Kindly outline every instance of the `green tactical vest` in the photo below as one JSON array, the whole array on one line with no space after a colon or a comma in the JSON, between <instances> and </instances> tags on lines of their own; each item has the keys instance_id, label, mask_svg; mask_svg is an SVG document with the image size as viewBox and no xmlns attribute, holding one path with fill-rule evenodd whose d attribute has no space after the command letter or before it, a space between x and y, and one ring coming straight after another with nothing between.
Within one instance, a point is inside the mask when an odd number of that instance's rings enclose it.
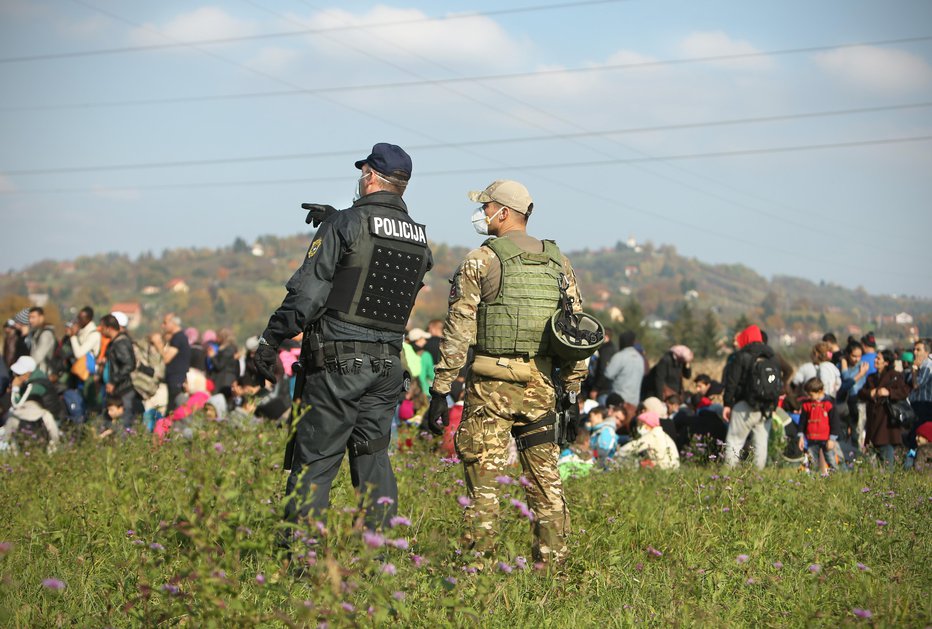
<instances>
[{"instance_id":1,"label":"green tactical vest","mask_svg":"<svg viewBox=\"0 0 932 629\"><path fill-rule=\"evenodd\" d=\"M523 250L507 238L492 238L483 243L494 251L502 264L502 279L499 293L491 303L479 303L477 315L477 332L476 351L488 355L526 355L530 358L541 354L548 355L548 336L545 332L551 317L560 305L559 277L563 272L562 255L554 241L543 240L544 248L543 253L532 253Z\"/></svg>"}]
</instances>

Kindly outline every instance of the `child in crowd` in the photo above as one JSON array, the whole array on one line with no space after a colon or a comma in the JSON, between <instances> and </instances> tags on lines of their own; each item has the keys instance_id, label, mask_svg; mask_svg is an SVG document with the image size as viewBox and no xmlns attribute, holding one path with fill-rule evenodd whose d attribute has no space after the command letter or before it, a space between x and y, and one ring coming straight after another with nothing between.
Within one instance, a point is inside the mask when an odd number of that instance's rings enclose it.
<instances>
[{"instance_id":1,"label":"child in crowd","mask_svg":"<svg viewBox=\"0 0 932 629\"><path fill-rule=\"evenodd\" d=\"M836 411L833 399L825 394L823 382L816 376L806 381L803 387L806 398L801 404L798 443L801 450L803 449L804 441L808 443L808 451L812 468L820 468L820 452L830 470L836 470L838 466L837 459L836 435L837 429L833 431L833 427L837 427Z\"/></svg>"},{"instance_id":2,"label":"child in crowd","mask_svg":"<svg viewBox=\"0 0 932 629\"><path fill-rule=\"evenodd\" d=\"M630 462L636 462L642 467L657 467L661 469L678 469L680 464L678 451L675 443L664 431L660 424L660 417L656 412L646 411L637 416L637 438L620 447L617 452L618 460L626 460Z\"/></svg>"},{"instance_id":3,"label":"child in crowd","mask_svg":"<svg viewBox=\"0 0 932 629\"><path fill-rule=\"evenodd\" d=\"M107 410L104 428L98 435L98 439L104 439L110 436L114 433L114 426L121 426L123 416L125 411L122 398L118 396L108 396L106 400L106 410Z\"/></svg>"},{"instance_id":4,"label":"child in crowd","mask_svg":"<svg viewBox=\"0 0 932 629\"><path fill-rule=\"evenodd\" d=\"M916 433L917 448L914 457L913 469L919 472L923 472L927 474L932 474L932 422L925 422L917 428Z\"/></svg>"},{"instance_id":5,"label":"child in crowd","mask_svg":"<svg viewBox=\"0 0 932 629\"><path fill-rule=\"evenodd\" d=\"M418 380L412 379L403 399L400 404L398 412L400 420L410 425L415 426L421 425L425 412L429 406L429 402ZM426 425L422 428L426 429Z\"/></svg>"},{"instance_id":6,"label":"child in crowd","mask_svg":"<svg viewBox=\"0 0 932 629\"><path fill-rule=\"evenodd\" d=\"M609 415L608 410L604 407L598 406L589 411L589 427L591 434L589 442L589 446L593 456L600 468L605 469L608 465L609 461L613 458L618 445L618 439L616 432L620 422L614 417Z\"/></svg>"}]
</instances>

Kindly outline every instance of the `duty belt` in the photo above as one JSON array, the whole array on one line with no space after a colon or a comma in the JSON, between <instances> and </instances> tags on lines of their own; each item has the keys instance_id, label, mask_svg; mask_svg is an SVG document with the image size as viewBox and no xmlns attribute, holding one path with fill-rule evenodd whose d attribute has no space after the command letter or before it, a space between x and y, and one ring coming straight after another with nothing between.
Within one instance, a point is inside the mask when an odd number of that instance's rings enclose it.
<instances>
[{"instance_id":1,"label":"duty belt","mask_svg":"<svg viewBox=\"0 0 932 629\"><path fill-rule=\"evenodd\" d=\"M389 343L358 341L327 341L322 346L324 361L324 365L329 373L337 372L344 375L349 374L358 374L364 363L363 355L368 355L371 368L373 373L387 376L391 373L393 365L393 357L397 359L399 354Z\"/></svg>"},{"instance_id":2,"label":"duty belt","mask_svg":"<svg viewBox=\"0 0 932 629\"><path fill-rule=\"evenodd\" d=\"M512 426L511 433L515 440L517 448L519 452L538 445L553 443L557 443L557 435L555 427L557 416L555 412L550 412L531 424ZM545 430L529 435L527 433L545 427L549 427Z\"/></svg>"}]
</instances>

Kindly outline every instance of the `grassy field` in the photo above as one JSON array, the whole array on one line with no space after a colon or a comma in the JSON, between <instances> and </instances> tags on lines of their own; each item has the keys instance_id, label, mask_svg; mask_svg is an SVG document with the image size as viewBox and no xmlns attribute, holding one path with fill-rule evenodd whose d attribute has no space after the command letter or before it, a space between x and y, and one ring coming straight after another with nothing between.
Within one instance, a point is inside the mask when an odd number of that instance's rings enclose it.
<instances>
[{"instance_id":1,"label":"grassy field","mask_svg":"<svg viewBox=\"0 0 932 629\"><path fill-rule=\"evenodd\" d=\"M726 470L714 464L688 463L676 474L621 469L568 481L567 492L572 517L571 558L559 571L538 570L530 562L528 525L507 498L524 499L519 485L504 485L499 557L476 575L462 569L472 558L460 553L462 483L460 465L442 462L423 442L392 457L400 486L399 521L382 539L362 536L357 526L353 493L345 467L334 490L334 507L325 526L313 527L300 550L309 566L301 580L282 569L282 556L275 546L284 478L280 467L283 435L269 426L234 427L223 423L203 423L189 439L177 438L157 448L143 435L107 445L88 439L49 458L38 449L0 460L0 625L13 627L240 626L480 626L484 627L701 626L839 626L924 627L932 624L932 485L928 477L863 469L826 478L788 470Z\"/></svg>"}]
</instances>

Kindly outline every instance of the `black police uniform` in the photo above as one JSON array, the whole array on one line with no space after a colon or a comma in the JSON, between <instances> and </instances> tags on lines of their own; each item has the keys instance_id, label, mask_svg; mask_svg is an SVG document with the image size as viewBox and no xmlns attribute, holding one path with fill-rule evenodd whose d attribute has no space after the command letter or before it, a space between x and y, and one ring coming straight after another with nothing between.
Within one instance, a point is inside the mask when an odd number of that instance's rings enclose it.
<instances>
[{"instance_id":1,"label":"black police uniform","mask_svg":"<svg viewBox=\"0 0 932 629\"><path fill-rule=\"evenodd\" d=\"M295 523L313 511L316 516L329 506L329 490L348 449L352 481L357 489L369 490L365 522L369 528L377 528L397 513L397 487L388 456L391 423L404 380L400 357L405 326L424 276L433 264L423 225L412 222L401 196L380 190L360 198L351 208L333 214L320 225L302 265L286 285L288 294L271 319L262 337L273 347L305 330L302 361L307 373L301 403L307 410L298 421L287 489L286 519Z\"/></svg>"}]
</instances>

